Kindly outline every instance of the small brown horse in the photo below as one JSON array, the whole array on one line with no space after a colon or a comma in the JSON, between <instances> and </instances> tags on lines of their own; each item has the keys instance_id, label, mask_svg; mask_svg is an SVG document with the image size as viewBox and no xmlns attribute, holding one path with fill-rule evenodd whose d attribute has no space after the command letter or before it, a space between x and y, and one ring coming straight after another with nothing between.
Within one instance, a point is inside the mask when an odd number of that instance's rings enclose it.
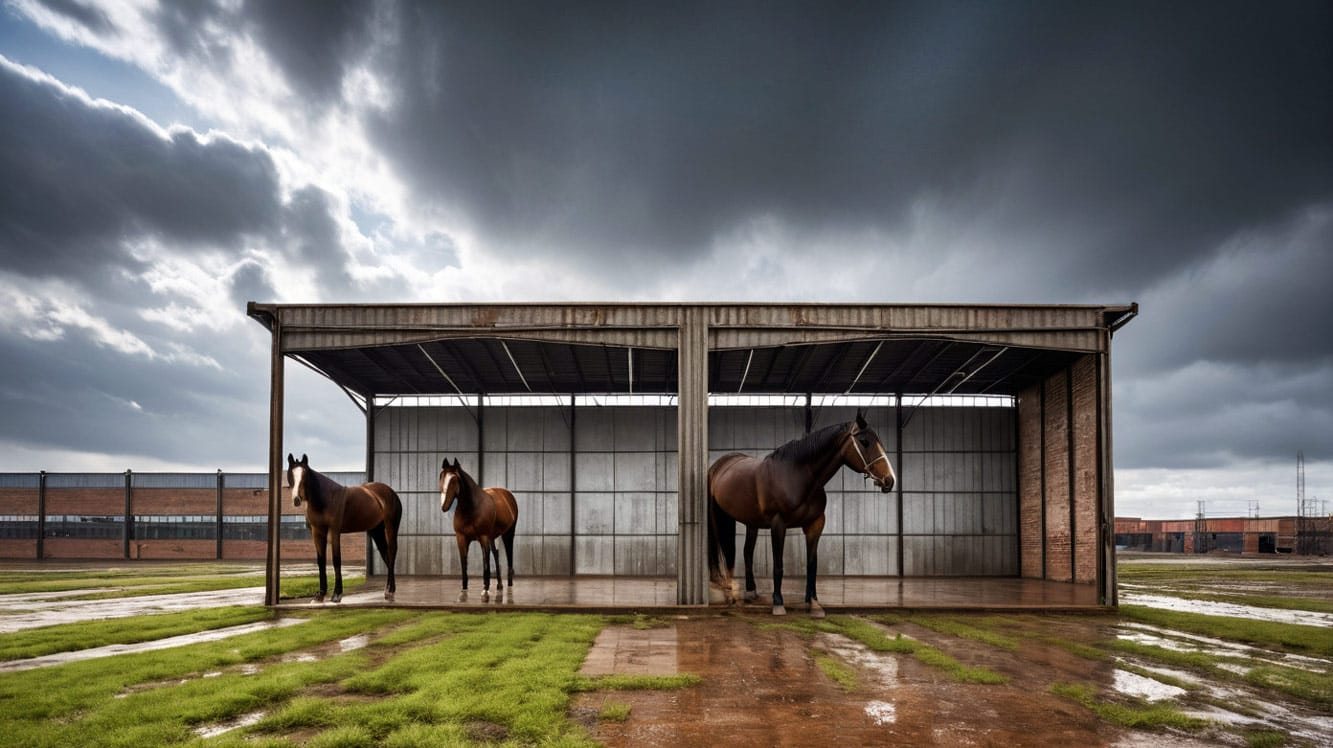
<instances>
[{"instance_id":1,"label":"small brown horse","mask_svg":"<svg viewBox=\"0 0 1333 748\"><path fill-rule=\"evenodd\" d=\"M327 591L326 562L326 542L332 546L335 580L332 602L341 602L343 589L341 570L341 533L346 532L365 532L372 539L387 567L387 580L384 597L388 601L393 601L396 588L394 568L397 550L397 534L402 515L402 505L395 491L384 483L373 482L354 486L343 486L310 468L305 453L298 463L289 453L286 480L296 507L306 502L306 516L315 546L319 570L319 590L313 601L322 602Z\"/></svg>"},{"instance_id":2,"label":"small brown horse","mask_svg":"<svg viewBox=\"0 0 1333 748\"><path fill-rule=\"evenodd\" d=\"M457 500L453 521L461 565L462 587L459 600L466 601L468 582L467 556L470 543L475 540L481 546L483 563L483 601L489 600L492 555L494 556L497 587L497 603L504 600L504 584L501 573L498 541L502 541L509 566L508 573L509 587L513 587L513 544L518 513L516 500L511 492L503 488L481 488L469 474L462 469L456 458L451 466L447 458L443 460L439 481L442 512L448 512Z\"/></svg>"},{"instance_id":3,"label":"small brown horse","mask_svg":"<svg viewBox=\"0 0 1333 748\"><path fill-rule=\"evenodd\" d=\"M814 618L824 616L816 596L817 545L825 523L826 496L824 486L844 464L873 480L883 493L891 490L896 478L882 443L860 413L849 423L833 425L787 443L761 459L734 452L718 458L710 468L708 478L710 521L709 563L713 580L722 585L729 603L734 602L732 586L735 558L735 525L738 521L746 527L744 550L747 601L757 597L753 568L753 553L759 527L769 528L771 534L774 587L772 598L774 615L785 615L782 587L784 536L789 527L802 527L806 540L806 606ZM719 550L727 563L724 571L720 566Z\"/></svg>"}]
</instances>

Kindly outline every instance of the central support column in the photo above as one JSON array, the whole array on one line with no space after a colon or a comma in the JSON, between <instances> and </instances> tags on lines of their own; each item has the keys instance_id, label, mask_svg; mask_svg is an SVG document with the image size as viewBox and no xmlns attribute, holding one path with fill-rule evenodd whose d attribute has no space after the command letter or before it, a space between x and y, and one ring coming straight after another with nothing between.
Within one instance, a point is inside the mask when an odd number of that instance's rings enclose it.
<instances>
[{"instance_id":1,"label":"central support column","mask_svg":"<svg viewBox=\"0 0 1333 748\"><path fill-rule=\"evenodd\" d=\"M281 320L274 319L271 355L269 456L268 467L269 500L268 515L268 536L266 569L265 606L275 606L280 601L281 489L284 471L282 452L284 400L284 360L282 352L282 333Z\"/></svg>"},{"instance_id":2,"label":"central support column","mask_svg":"<svg viewBox=\"0 0 1333 748\"><path fill-rule=\"evenodd\" d=\"M703 605L708 603L708 568L706 558L707 524L708 416L708 334L706 312L703 308L686 306L681 309L678 349L678 510L679 519L678 542L678 605Z\"/></svg>"}]
</instances>

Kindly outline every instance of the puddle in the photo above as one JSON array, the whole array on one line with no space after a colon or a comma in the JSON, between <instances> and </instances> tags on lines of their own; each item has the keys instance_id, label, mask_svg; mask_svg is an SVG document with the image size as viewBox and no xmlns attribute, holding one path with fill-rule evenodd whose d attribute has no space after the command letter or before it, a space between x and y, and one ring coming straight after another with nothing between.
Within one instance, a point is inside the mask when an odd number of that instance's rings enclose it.
<instances>
[{"instance_id":1,"label":"puddle","mask_svg":"<svg viewBox=\"0 0 1333 748\"><path fill-rule=\"evenodd\" d=\"M1289 610L1183 598L1135 592L1123 592L1120 596L1120 604L1137 605L1161 609L1207 615L1245 618L1255 620L1325 627L1333 627L1333 614L1308 611Z\"/></svg>"},{"instance_id":2,"label":"puddle","mask_svg":"<svg viewBox=\"0 0 1333 748\"><path fill-rule=\"evenodd\" d=\"M347 652L361 649L367 646L369 642L369 636L365 634L361 634L340 641L339 644L341 652Z\"/></svg>"},{"instance_id":3,"label":"puddle","mask_svg":"<svg viewBox=\"0 0 1333 748\"><path fill-rule=\"evenodd\" d=\"M1164 683L1148 677L1117 668L1114 672L1112 687L1121 694L1140 698L1150 702L1174 699L1187 693L1185 689Z\"/></svg>"},{"instance_id":4,"label":"puddle","mask_svg":"<svg viewBox=\"0 0 1333 748\"><path fill-rule=\"evenodd\" d=\"M1119 639L1181 652L1199 652L1215 656L1244 658L1264 663L1277 664L1318 673L1326 672L1332 663L1328 660L1309 656L1273 651L1239 643L1225 641L1209 637L1137 623L1124 623L1116 635ZM1219 663L1219 666L1228 665L1227 670L1243 674L1249 670L1234 663ZM1234 670L1240 666L1243 670Z\"/></svg>"},{"instance_id":5,"label":"puddle","mask_svg":"<svg viewBox=\"0 0 1333 748\"><path fill-rule=\"evenodd\" d=\"M881 726L891 724L896 721L896 707L890 703L879 701L871 701L866 705L865 710L866 713L876 725Z\"/></svg>"},{"instance_id":6,"label":"puddle","mask_svg":"<svg viewBox=\"0 0 1333 748\"><path fill-rule=\"evenodd\" d=\"M263 603L264 586L247 588L95 600L71 600L67 597L107 591L105 589L9 595L0 596L0 607L22 609L26 611L0 617L0 634L32 628L89 620L97 620L207 608L241 605L259 605Z\"/></svg>"},{"instance_id":7,"label":"puddle","mask_svg":"<svg viewBox=\"0 0 1333 748\"><path fill-rule=\"evenodd\" d=\"M893 655L876 653L861 643L837 634L819 633L815 640L817 646L864 671L875 675L880 687L893 687L898 685L898 661Z\"/></svg>"},{"instance_id":8,"label":"puddle","mask_svg":"<svg viewBox=\"0 0 1333 748\"><path fill-rule=\"evenodd\" d=\"M117 644L0 663L0 672L12 672L52 666L73 662L125 654L152 651L223 639L238 635L285 627L305 622L303 619L285 618L274 621L266 621L199 632L134 644Z\"/></svg>"},{"instance_id":9,"label":"puddle","mask_svg":"<svg viewBox=\"0 0 1333 748\"><path fill-rule=\"evenodd\" d=\"M266 715L261 710L242 715L233 720L227 722L195 728L194 733L201 738L212 738L234 730L253 725L259 722Z\"/></svg>"}]
</instances>

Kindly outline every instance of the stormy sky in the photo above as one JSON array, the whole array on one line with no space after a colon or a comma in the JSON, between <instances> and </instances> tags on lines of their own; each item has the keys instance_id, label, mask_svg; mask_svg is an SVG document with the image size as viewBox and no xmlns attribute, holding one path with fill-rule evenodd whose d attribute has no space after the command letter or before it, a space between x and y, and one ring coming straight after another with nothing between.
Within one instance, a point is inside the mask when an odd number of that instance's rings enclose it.
<instances>
[{"instance_id":1,"label":"stormy sky","mask_svg":"<svg viewBox=\"0 0 1333 748\"><path fill-rule=\"evenodd\" d=\"M0 0L0 444L0 470L261 470L266 458L268 333L244 315L245 301L725 300L1141 304L1141 316L1115 337L1113 389L1118 514L1190 517L1202 498L1212 514L1294 514L1296 451L1306 453L1307 494L1333 500L1333 4L1320 2L1038 3L520 3ZM287 441L331 468L359 468L363 457L361 414L334 386L289 364Z\"/></svg>"}]
</instances>

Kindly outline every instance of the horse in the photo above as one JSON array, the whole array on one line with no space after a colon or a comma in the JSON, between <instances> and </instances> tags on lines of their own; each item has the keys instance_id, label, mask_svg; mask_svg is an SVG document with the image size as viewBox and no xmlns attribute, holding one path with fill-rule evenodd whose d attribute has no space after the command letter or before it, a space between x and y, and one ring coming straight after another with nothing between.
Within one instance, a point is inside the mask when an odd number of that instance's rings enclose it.
<instances>
[{"instance_id":1,"label":"horse","mask_svg":"<svg viewBox=\"0 0 1333 748\"><path fill-rule=\"evenodd\" d=\"M872 480L885 494L893 488L896 477L883 445L859 410L854 420L830 426L780 446L762 459L739 453L728 453L712 463L708 475L709 527L709 562L712 579L723 587L729 605L735 602L732 586L735 558L735 523L744 524L745 601L757 599L752 559L758 528L770 529L773 561L773 615L785 615L782 586L784 536L789 527L802 527L806 541L806 609L816 619L824 616L816 594L817 547L825 522L826 495L824 486L844 464ZM726 570L720 568L719 553L725 558Z\"/></svg>"},{"instance_id":2,"label":"horse","mask_svg":"<svg viewBox=\"0 0 1333 748\"><path fill-rule=\"evenodd\" d=\"M504 598L504 584L501 573L497 540L502 541L509 566L508 580L511 591L513 586L513 548L518 512L516 500L511 492L503 488L483 488L462 468L456 458L451 466L447 458L442 461L439 483L442 512L447 512L457 503L453 523L461 565L462 586L459 601L466 601L468 586L467 556L470 543L475 540L481 546L483 562L483 602L489 600L491 572L491 556L494 556L497 586L496 601L501 602Z\"/></svg>"},{"instance_id":3,"label":"horse","mask_svg":"<svg viewBox=\"0 0 1333 748\"><path fill-rule=\"evenodd\" d=\"M289 452L286 479L295 506L306 503L306 516L315 546L319 572L319 590L313 602L323 602L327 589L326 562L326 542L332 546L335 580L332 602L338 604L342 600L343 585L341 571L341 533L346 532L367 532L386 564L388 573L384 596L386 601L393 601L396 589L394 566L397 552L397 535L403 511L401 501L393 489L384 483L374 482L353 486L343 486L309 467L308 456L304 454L298 463Z\"/></svg>"}]
</instances>

